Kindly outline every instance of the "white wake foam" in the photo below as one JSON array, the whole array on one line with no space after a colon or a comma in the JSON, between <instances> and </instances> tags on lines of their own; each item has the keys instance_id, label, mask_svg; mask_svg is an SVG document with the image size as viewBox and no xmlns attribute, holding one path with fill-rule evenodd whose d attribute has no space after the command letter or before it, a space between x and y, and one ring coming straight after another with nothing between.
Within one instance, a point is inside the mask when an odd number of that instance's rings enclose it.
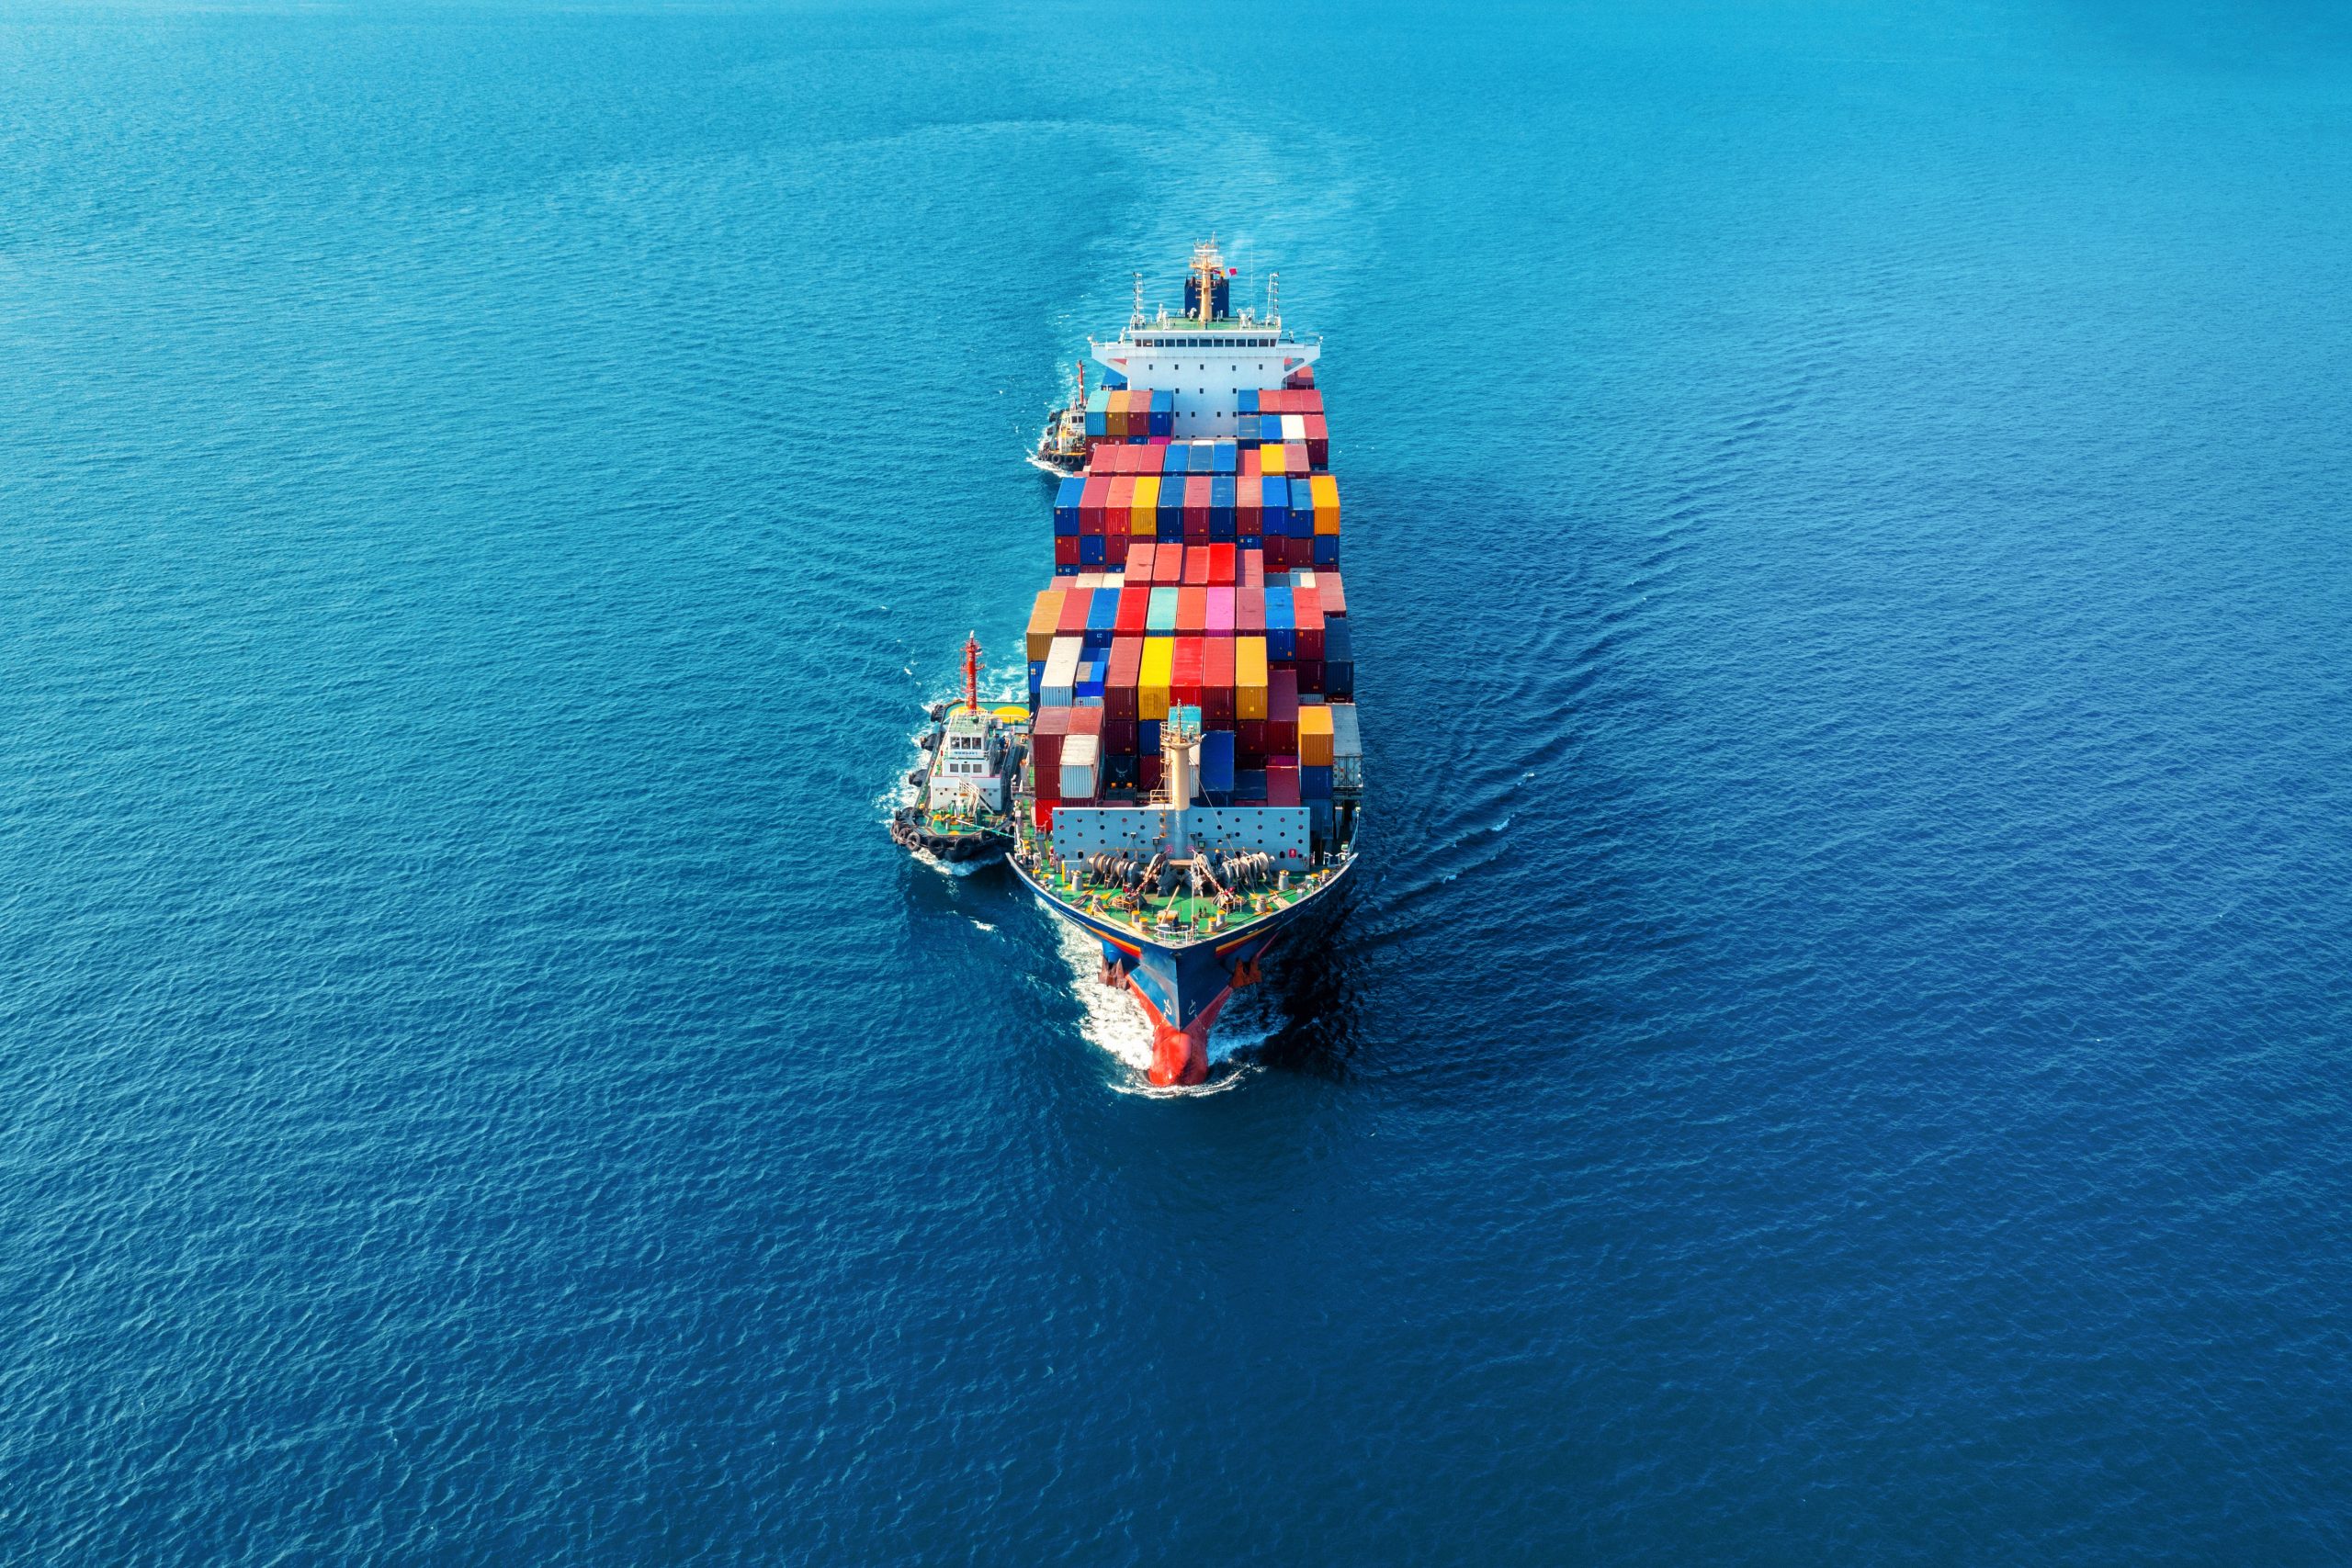
<instances>
[{"instance_id":1,"label":"white wake foam","mask_svg":"<svg viewBox=\"0 0 2352 1568\"><path fill-rule=\"evenodd\" d=\"M1201 1085L1159 1087L1148 1083L1155 1028L1141 1005L1127 989L1104 987L1098 981L1102 958L1101 942L1049 911L1063 956L1072 970L1072 988L1084 1011L1080 1032L1090 1043L1116 1060L1125 1071L1122 1079L1110 1085L1115 1091L1152 1098L1186 1098L1223 1092L1238 1087L1261 1069L1253 1052L1276 1032L1267 1018L1272 1010L1257 994L1245 990L1230 999L1208 1038L1209 1075Z\"/></svg>"}]
</instances>

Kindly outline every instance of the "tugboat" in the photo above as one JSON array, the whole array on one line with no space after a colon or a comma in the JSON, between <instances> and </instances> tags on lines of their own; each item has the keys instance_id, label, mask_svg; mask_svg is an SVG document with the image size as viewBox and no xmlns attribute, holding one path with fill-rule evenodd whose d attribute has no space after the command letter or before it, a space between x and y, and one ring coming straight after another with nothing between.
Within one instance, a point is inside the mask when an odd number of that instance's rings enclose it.
<instances>
[{"instance_id":1,"label":"tugboat","mask_svg":"<svg viewBox=\"0 0 2352 1568\"><path fill-rule=\"evenodd\" d=\"M1077 474L1086 468L1089 453L1086 427L1087 399L1085 362L1080 360L1075 389L1067 406L1051 412L1037 445L1027 459L1034 467L1057 479Z\"/></svg>"},{"instance_id":2,"label":"tugboat","mask_svg":"<svg viewBox=\"0 0 2352 1568\"><path fill-rule=\"evenodd\" d=\"M918 789L914 802L893 812L889 830L893 840L910 851L921 851L948 863L978 863L1001 859L1015 843L1011 781L1020 767L1030 714L1027 708L1013 704L983 710L978 694L979 645L969 636L965 649L966 695L960 705L935 705L931 711L932 727L920 742L928 754L926 764L910 772L907 781Z\"/></svg>"}]
</instances>

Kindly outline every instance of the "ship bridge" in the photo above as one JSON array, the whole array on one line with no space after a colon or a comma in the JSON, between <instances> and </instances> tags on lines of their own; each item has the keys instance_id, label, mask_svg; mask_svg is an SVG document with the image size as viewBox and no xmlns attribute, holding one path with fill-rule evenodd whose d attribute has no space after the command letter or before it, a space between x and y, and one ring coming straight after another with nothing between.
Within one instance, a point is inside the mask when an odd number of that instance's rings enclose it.
<instances>
[{"instance_id":1,"label":"ship bridge","mask_svg":"<svg viewBox=\"0 0 2352 1568\"><path fill-rule=\"evenodd\" d=\"M1129 322L1114 341L1090 341L1092 358L1124 378L1129 389L1174 393L1174 439L1233 436L1237 432L1238 393L1246 390L1282 387L1286 378L1319 357L1321 340L1306 340L1283 330L1279 313L1278 275L1269 275L1266 311L1262 320L1246 309L1238 317L1229 311L1230 281L1234 275L1214 242L1196 246L1186 281L1185 312L1172 316L1164 306L1152 317L1143 310L1141 276L1137 276L1135 308Z\"/></svg>"}]
</instances>

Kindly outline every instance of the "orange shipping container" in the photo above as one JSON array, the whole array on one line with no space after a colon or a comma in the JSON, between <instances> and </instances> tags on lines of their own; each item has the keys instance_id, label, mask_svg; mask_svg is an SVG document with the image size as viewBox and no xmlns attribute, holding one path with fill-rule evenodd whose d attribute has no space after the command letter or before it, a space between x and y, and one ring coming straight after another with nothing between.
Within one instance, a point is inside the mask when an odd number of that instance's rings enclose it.
<instances>
[{"instance_id":1,"label":"orange shipping container","mask_svg":"<svg viewBox=\"0 0 2352 1568\"><path fill-rule=\"evenodd\" d=\"M1333 747L1333 728L1330 711L1325 705L1302 705L1298 711L1299 761L1302 766L1329 767L1332 765Z\"/></svg>"},{"instance_id":2,"label":"orange shipping container","mask_svg":"<svg viewBox=\"0 0 2352 1568\"><path fill-rule=\"evenodd\" d=\"M1026 629L1025 641L1028 660L1033 662L1043 660L1047 657L1057 626L1066 592L1060 589L1048 589L1040 592L1036 597Z\"/></svg>"},{"instance_id":3,"label":"orange shipping container","mask_svg":"<svg viewBox=\"0 0 2352 1568\"><path fill-rule=\"evenodd\" d=\"M1234 639L1236 717L1242 721L1261 720L1267 717L1267 671L1266 639L1261 636L1244 636Z\"/></svg>"}]
</instances>

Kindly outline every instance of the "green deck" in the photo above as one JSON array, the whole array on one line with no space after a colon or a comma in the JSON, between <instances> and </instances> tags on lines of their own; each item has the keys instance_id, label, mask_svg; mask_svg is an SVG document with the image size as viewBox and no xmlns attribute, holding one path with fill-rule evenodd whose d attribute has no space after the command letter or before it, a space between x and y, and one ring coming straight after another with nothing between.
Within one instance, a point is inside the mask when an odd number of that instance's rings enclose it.
<instances>
[{"instance_id":1,"label":"green deck","mask_svg":"<svg viewBox=\"0 0 2352 1568\"><path fill-rule=\"evenodd\" d=\"M1180 933L1196 939L1237 931L1311 895L1337 874L1337 866L1293 874L1293 886L1287 893L1261 887L1244 894L1240 904L1222 910L1216 897L1182 892L1169 896L1140 894L1138 911L1114 902L1111 890L1096 884L1080 888L1072 877L1051 867L1051 835L1032 829L1023 835L1032 874L1039 885L1062 900L1102 919L1133 926L1140 919L1144 928L1164 934Z\"/></svg>"}]
</instances>

